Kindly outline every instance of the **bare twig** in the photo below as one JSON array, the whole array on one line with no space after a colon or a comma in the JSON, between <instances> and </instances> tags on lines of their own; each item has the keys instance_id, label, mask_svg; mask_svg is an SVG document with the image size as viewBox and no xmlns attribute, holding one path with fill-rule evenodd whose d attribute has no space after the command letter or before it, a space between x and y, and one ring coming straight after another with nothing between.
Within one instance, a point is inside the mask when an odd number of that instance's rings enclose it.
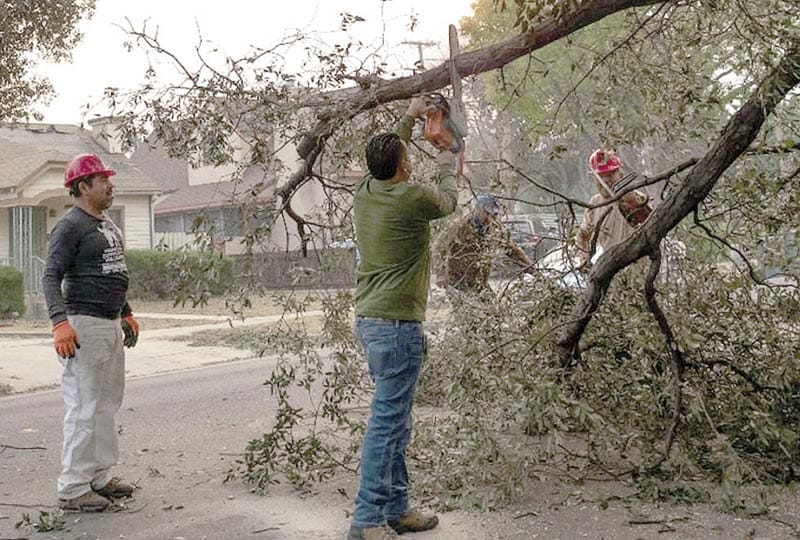
<instances>
[{"instance_id":1,"label":"bare twig","mask_svg":"<svg viewBox=\"0 0 800 540\"><path fill-rule=\"evenodd\" d=\"M716 234L706 225L700 221L697 209L693 213L693 223L700 229L710 238L720 243L725 246L730 250L738 254L748 270L748 274L755 283L762 284L765 282L756 274L755 270L744 253L738 248L720 236Z\"/></svg>"},{"instance_id":2,"label":"bare twig","mask_svg":"<svg viewBox=\"0 0 800 540\"><path fill-rule=\"evenodd\" d=\"M730 360L724 359L701 359L700 363L709 367L720 365L726 366L728 368L737 375L749 383L757 393L767 390L777 392L784 392L785 389L769 385L762 385L755 377L755 376L733 364Z\"/></svg>"},{"instance_id":3,"label":"bare twig","mask_svg":"<svg viewBox=\"0 0 800 540\"><path fill-rule=\"evenodd\" d=\"M687 521L690 519L687 517L676 517L678 518L655 519L632 519L627 522L631 525L642 525L659 524L663 524L667 525L672 522L679 521Z\"/></svg>"},{"instance_id":4,"label":"bare twig","mask_svg":"<svg viewBox=\"0 0 800 540\"><path fill-rule=\"evenodd\" d=\"M31 508L47 508L53 505L41 504L30 504L8 503L0 502L0 506L5 507Z\"/></svg>"},{"instance_id":5,"label":"bare twig","mask_svg":"<svg viewBox=\"0 0 800 540\"><path fill-rule=\"evenodd\" d=\"M26 447L13 446L13 445L0 444L0 448L6 449L25 450L47 450L47 448L42 446Z\"/></svg>"}]
</instances>

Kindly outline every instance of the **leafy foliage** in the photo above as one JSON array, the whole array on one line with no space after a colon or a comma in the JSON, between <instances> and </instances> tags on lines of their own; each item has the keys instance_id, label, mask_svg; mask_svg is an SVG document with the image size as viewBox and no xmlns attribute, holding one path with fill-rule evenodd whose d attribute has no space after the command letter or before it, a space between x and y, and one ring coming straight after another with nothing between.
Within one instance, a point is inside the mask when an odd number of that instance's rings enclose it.
<instances>
[{"instance_id":1,"label":"leafy foliage","mask_svg":"<svg viewBox=\"0 0 800 540\"><path fill-rule=\"evenodd\" d=\"M63 60L69 58L70 51L81 38L78 26L80 21L94 13L95 0L67 0L55 2L51 0L30 0L23 2L11 0L4 0L0 5L0 33L3 37L3 54L0 60L0 120L5 121L36 116L30 109L37 101L49 99L53 93L52 87L47 79L31 74L38 59Z\"/></svg>"},{"instance_id":2,"label":"leafy foliage","mask_svg":"<svg viewBox=\"0 0 800 540\"><path fill-rule=\"evenodd\" d=\"M66 524L66 519L61 511L54 512L40 511L38 517L37 521L33 521L28 513L23 513L21 520L15 524L15 528L18 529L27 527L31 528L35 531L40 533L49 532L64 531Z\"/></svg>"},{"instance_id":3,"label":"leafy foliage","mask_svg":"<svg viewBox=\"0 0 800 540\"><path fill-rule=\"evenodd\" d=\"M574 478L631 476L640 481L642 497L656 488L673 500L703 500L704 494L679 482L703 478L727 486L732 497L738 487L751 483L783 483L797 479L800 451L798 434L800 371L797 331L800 315L798 294L779 289L753 289L742 276L719 273L714 266L693 259L691 253L657 289L689 367L681 387L685 406L679 413L681 429L670 456L665 455L665 436L675 416L676 398L668 351L638 288L643 267L632 267L610 289L601 314L587 332L581 363L569 373L563 370L550 339L578 294L543 276L505 289L499 297L477 298L460 306L454 318L446 298L435 297L427 325L432 346L421 376L417 396L415 431L408 457L417 497L441 508L472 507L493 508L524 492L528 483L549 476ZM265 383L280 408L271 431L249 443L246 455L229 477L241 476L260 491L284 479L303 489L356 466L370 388L363 361L351 331L349 293L331 294L317 293L299 303L285 296L287 324L251 334L246 340L262 354L277 356L277 367ZM310 330L296 318L312 298L325 306L324 327Z\"/></svg>"},{"instance_id":4,"label":"leafy foliage","mask_svg":"<svg viewBox=\"0 0 800 540\"><path fill-rule=\"evenodd\" d=\"M756 6L737 2L691 3L680 5L667 3L619 12L495 71L480 76L487 86L487 100L500 110L512 109L527 122L527 134L539 155L538 163L526 171L537 171L563 195L588 197L592 185L585 181L585 160L593 148L605 146L617 149L628 169L649 174L675 166L679 156L698 154L747 89L775 62L768 58L797 34L785 18L797 20L797 6L787 2L771 1ZM481 0L475 3L475 16L463 20L462 31L470 41L470 48L480 48L515 30L524 30L523 20L532 21L554 10L569 9L571 2ZM529 197L535 201L542 193L536 189Z\"/></svg>"},{"instance_id":5,"label":"leafy foliage","mask_svg":"<svg viewBox=\"0 0 800 540\"><path fill-rule=\"evenodd\" d=\"M763 127L760 140L719 179L713 190L674 233L685 245L687 255L656 284L656 297L675 339L668 345L643 296L644 261L616 276L581 340L581 359L575 366L563 366L553 342L580 296L546 274L452 308L446 299L437 299L430 313L431 354L419 381L417 431L408 455L417 492L434 505L491 507L509 500L535 478L552 475L580 480L599 475L637 479L643 496L702 500L705 495L673 484L684 479L710 479L729 489L748 483L790 482L798 477L798 302L796 269L791 263L797 223L797 95L790 94ZM567 244L589 185L585 180L585 157L595 145L618 148L627 167L651 177L705 151L733 111L798 39L796 2L775 0L753 3L719 0L679 2L619 2L621 10L475 82L476 103L492 103L471 122L470 149L476 139L494 140L476 160L474 187L498 186L530 207L547 205L562 215L562 238ZM279 210L289 214L298 175L324 186L329 206L312 208L299 223L304 242L349 238L349 186L333 180L358 162L364 139L397 116L390 106L349 121L352 111L368 111L389 73L380 61L351 63L354 48L339 44L329 49L309 47L308 65L322 70L308 77L283 71L279 48L257 50L223 72L204 62L197 71L185 69L186 85L164 89L151 83L131 98L130 131L139 136L151 125L173 155L198 163L262 168L266 179L289 173L285 164L274 161L283 145L297 144L304 163L287 184L263 184L280 198ZM310 328L303 317L307 301L285 295L286 316L276 327L240 334L258 352L275 356L276 367L265 384L280 410L270 431L252 440L230 477L241 476L260 492L285 479L303 489L355 466L371 386L350 329L351 294L323 291L315 299L326 306L322 328ZM511 2L482 0L463 28L476 48L521 30L527 39L542 20L555 25L574 9L599 8L609 3L514 0L514 10L495 15L492 6L511 7ZM186 266L182 298L203 301L204 279L218 270L212 266ZM671 172L650 188L655 203L673 190L687 188L685 175ZM776 269L795 287L777 288L757 279ZM264 230L247 233L248 256L260 249ZM146 32L133 32L134 39L158 49ZM235 131L247 144L233 148L226 136ZM208 247L208 235L198 228L200 246ZM340 87L351 79L359 85L358 92ZM242 286L238 299L246 302L247 287ZM676 351L684 365L675 367Z\"/></svg>"},{"instance_id":6,"label":"leafy foliage","mask_svg":"<svg viewBox=\"0 0 800 540\"><path fill-rule=\"evenodd\" d=\"M351 417L352 407L363 405L366 395L366 375L359 363L349 314L353 299L349 292L317 292L300 299L291 293L274 298L286 307L281 323L260 330L247 332L234 338L241 347L243 341L260 355L276 357L277 365L264 384L278 402L278 411L271 431L248 443L245 456L229 474L228 479L241 476L259 492L267 490L270 485L285 480L302 489L309 489L316 483L330 478L342 468L351 470L355 467L356 453L363 430L363 419ZM321 303L324 314L322 328L310 331L302 315L310 303Z\"/></svg>"},{"instance_id":7,"label":"leafy foliage","mask_svg":"<svg viewBox=\"0 0 800 540\"><path fill-rule=\"evenodd\" d=\"M209 297L223 295L230 289L233 281L233 260L211 249L197 251L139 250L126 250L126 259L131 276L130 297L149 300L172 298L184 303L189 300L195 305L203 305ZM196 276L203 276L199 280Z\"/></svg>"}]
</instances>

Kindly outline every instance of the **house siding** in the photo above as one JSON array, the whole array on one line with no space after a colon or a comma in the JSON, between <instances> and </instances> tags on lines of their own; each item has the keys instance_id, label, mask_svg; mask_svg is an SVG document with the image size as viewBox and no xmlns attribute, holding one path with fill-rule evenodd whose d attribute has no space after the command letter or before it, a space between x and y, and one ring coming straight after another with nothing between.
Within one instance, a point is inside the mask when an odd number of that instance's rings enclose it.
<instances>
[{"instance_id":1,"label":"house siding","mask_svg":"<svg viewBox=\"0 0 800 540\"><path fill-rule=\"evenodd\" d=\"M64 170L61 165L49 168L36 177L35 181L24 185L20 192L20 196L28 198L34 197L48 190L59 189L66 191L63 186L64 178Z\"/></svg>"},{"instance_id":2,"label":"house siding","mask_svg":"<svg viewBox=\"0 0 800 540\"><path fill-rule=\"evenodd\" d=\"M228 180L236 170L236 167L232 165L227 165L225 166L216 167L210 166L202 166L195 169L191 168L189 169L188 180L190 186L213 183L217 183L222 179Z\"/></svg>"},{"instance_id":3,"label":"house siding","mask_svg":"<svg viewBox=\"0 0 800 540\"><path fill-rule=\"evenodd\" d=\"M10 246L9 229L10 211L5 208L0 208L0 265L5 265L9 263L8 259L10 256Z\"/></svg>"},{"instance_id":4,"label":"house siding","mask_svg":"<svg viewBox=\"0 0 800 540\"><path fill-rule=\"evenodd\" d=\"M122 212L122 223L115 223L123 229L123 233L127 247L141 249L148 249L152 247L151 239L150 216L150 195L143 195L139 196L115 196L114 204L110 210L113 219L115 212ZM48 234L58 222L74 204L74 199L68 198L47 201L46 208L48 208L47 228ZM7 211L0 226L0 234L7 236L8 218ZM4 248L1 237L0 239L0 250ZM2 259L4 251L0 251L0 255ZM0 209L0 217L1 215L4 209Z\"/></svg>"},{"instance_id":5,"label":"house siding","mask_svg":"<svg viewBox=\"0 0 800 540\"><path fill-rule=\"evenodd\" d=\"M123 207L123 228L126 248L144 249L148 249L152 248L151 230L150 221L151 217L150 202L150 196L115 196L115 202L113 209Z\"/></svg>"}]
</instances>

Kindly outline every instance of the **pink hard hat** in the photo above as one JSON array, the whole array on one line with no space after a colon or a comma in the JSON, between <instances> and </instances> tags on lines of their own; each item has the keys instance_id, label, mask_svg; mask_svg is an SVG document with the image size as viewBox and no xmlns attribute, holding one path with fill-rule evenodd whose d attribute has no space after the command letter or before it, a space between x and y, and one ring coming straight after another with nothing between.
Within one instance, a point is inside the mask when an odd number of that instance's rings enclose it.
<instances>
[{"instance_id":1,"label":"pink hard hat","mask_svg":"<svg viewBox=\"0 0 800 540\"><path fill-rule=\"evenodd\" d=\"M622 163L618 156L612 150L596 149L590 156L588 162L590 170L596 173L601 174L612 172L617 170L622 167Z\"/></svg>"},{"instance_id":2,"label":"pink hard hat","mask_svg":"<svg viewBox=\"0 0 800 540\"><path fill-rule=\"evenodd\" d=\"M87 176L95 174L102 174L108 176L112 176L117 173L113 170L109 169L105 166L100 157L94 154L81 154L72 158L67 164L65 168L64 186L68 188L74 181Z\"/></svg>"}]
</instances>

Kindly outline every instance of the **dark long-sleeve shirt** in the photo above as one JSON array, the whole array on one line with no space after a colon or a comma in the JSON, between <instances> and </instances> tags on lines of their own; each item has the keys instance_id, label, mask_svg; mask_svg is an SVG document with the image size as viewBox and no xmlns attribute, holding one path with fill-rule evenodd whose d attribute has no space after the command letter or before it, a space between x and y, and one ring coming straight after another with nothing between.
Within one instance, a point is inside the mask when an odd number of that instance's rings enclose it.
<instances>
[{"instance_id":1,"label":"dark long-sleeve shirt","mask_svg":"<svg viewBox=\"0 0 800 540\"><path fill-rule=\"evenodd\" d=\"M76 207L70 209L54 228L49 239L47 260L42 282L50 319L55 324L66 319L67 314L79 314L107 318L125 317L132 312L126 298L129 280L121 232L117 226L108 218L99 219Z\"/></svg>"}]
</instances>

